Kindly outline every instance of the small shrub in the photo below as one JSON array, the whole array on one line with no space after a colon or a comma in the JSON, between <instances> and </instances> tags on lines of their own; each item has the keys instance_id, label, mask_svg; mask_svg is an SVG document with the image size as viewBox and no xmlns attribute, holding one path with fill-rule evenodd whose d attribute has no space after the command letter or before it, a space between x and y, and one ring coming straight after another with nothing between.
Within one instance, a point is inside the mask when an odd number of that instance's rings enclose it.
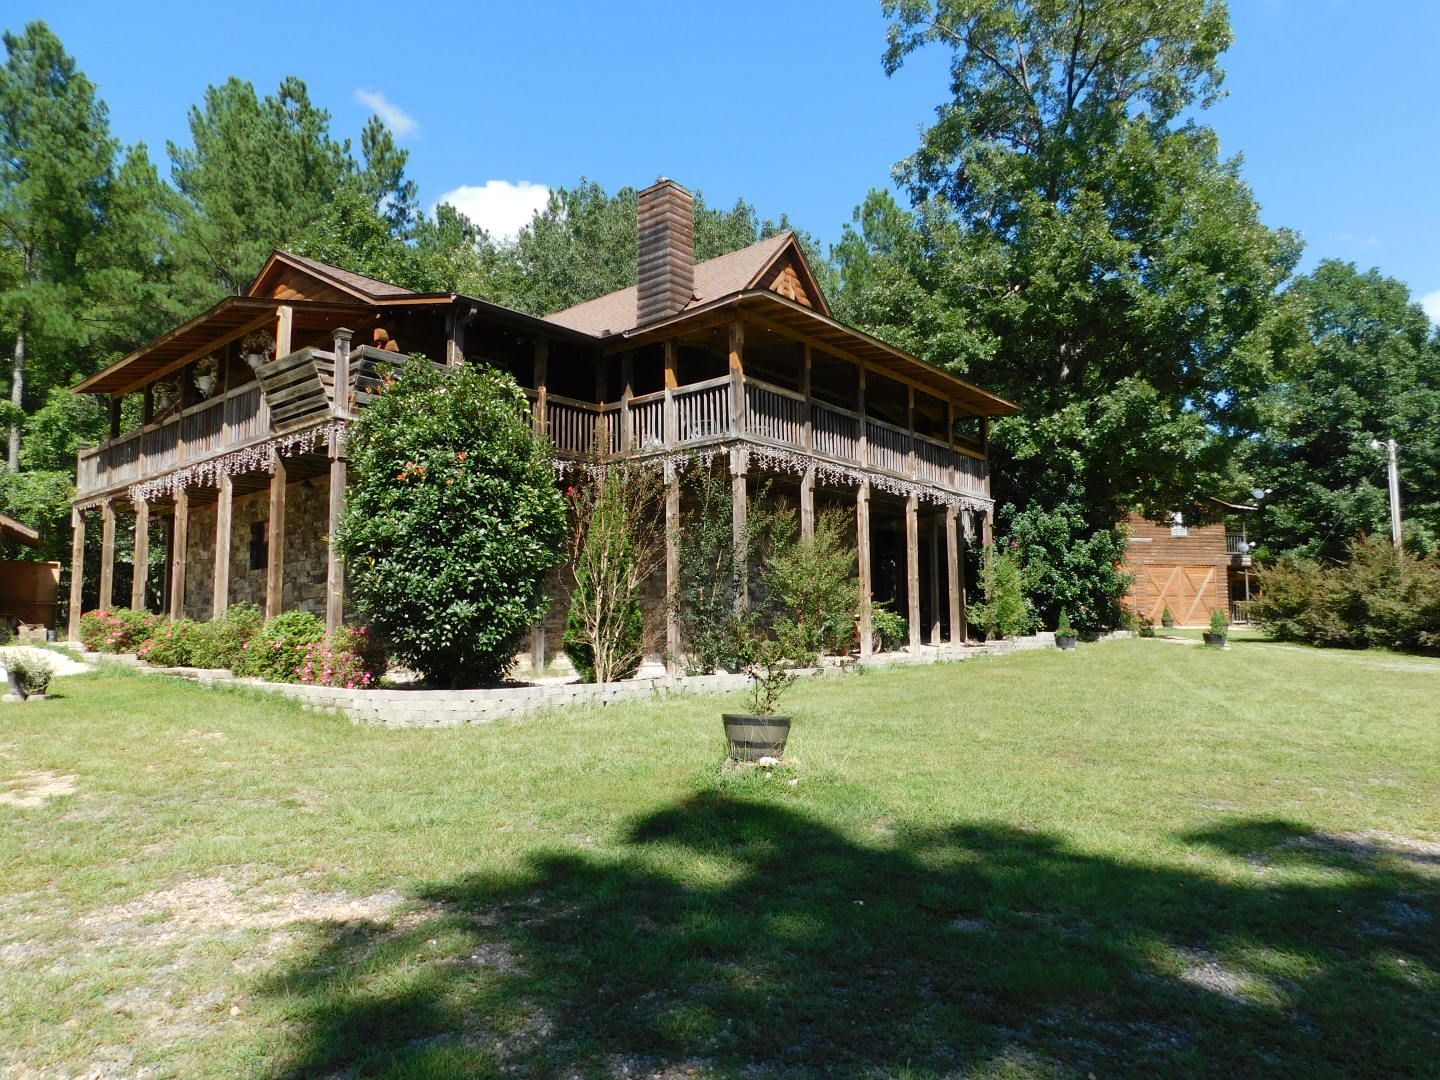
<instances>
[{"instance_id":1,"label":"small shrub","mask_svg":"<svg viewBox=\"0 0 1440 1080\"><path fill-rule=\"evenodd\" d=\"M1209 622L1209 629L1212 634L1227 634L1230 625L1228 619L1223 611L1215 608L1212 612Z\"/></svg>"},{"instance_id":2,"label":"small shrub","mask_svg":"<svg viewBox=\"0 0 1440 1080\"><path fill-rule=\"evenodd\" d=\"M79 631L81 642L89 651L117 653L135 652L146 642L162 619L150 612L122 608L87 612L81 615Z\"/></svg>"},{"instance_id":3,"label":"small shrub","mask_svg":"<svg viewBox=\"0 0 1440 1080\"><path fill-rule=\"evenodd\" d=\"M1137 616L1138 628L1138 633L1141 638L1153 638L1157 635L1153 618L1147 616L1142 618Z\"/></svg>"},{"instance_id":4,"label":"small shrub","mask_svg":"<svg viewBox=\"0 0 1440 1080\"><path fill-rule=\"evenodd\" d=\"M1167 605L1163 610L1161 618L1162 624L1168 627L1173 625L1174 619L1170 608Z\"/></svg>"},{"instance_id":5,"label":"small shrub","mask_svg":"<svg viewBox=\"0 0 1440 1080\"><path fill-rule=\"evenodd\" d=\"M262 610L256 604L238 603L229 607L221 618L200 624L191 661L195 667L236 669L245 656L244 647L261 628L264 622Z\"/></svg>"},{"instance_id":6,"label":"small shrub","mask_svg":"<svg viewBox=\"0 0 1440 1080\"><path fill-rule=\"evenodd\" d=\"M47 693L55 669L52 661L41 653L35 652L14 651L5 654L0 660L17 681L24 695L29 696Z\"/></svg>"},{"instance_id":7,"label":"small shrub","mask_svg":"<svg viewBox=\"0 0 1440 1080\"><path fill-rule=\"evenodd\" d=\"M1062 607L1055 632L1056 636L1063 636L1070 637L1077 636L1077 632L1075 628L1071 623L1068 611Z\"/></svg>"},{"instance_id":8,"label":"small shrub","mask_svg":"<svg viewBox=\"0 0 1440 1080\"><path fill-rule=\"evenodd\" d=\"M908 641L909 629L907 620L889 607L887 602L872 604L871 617L872 633L879 651L887 651L901 647Z\"/></svg>"},{"instance_id":9,"label":"small shrub","mask_svg":"<svg viewBox=\"0 0 1440 1080\"><path fill-rule=\"evenodd\" d=\"M383 652L378 649L375 635L364 629L342 629L333 638L308 644L295 674L296 680L304 684L366 690L377 685L386 668Z\"/></svg>"},{"instance_id":10,"label":"small shrub","mask_svg":"<svg viewBox=\"0 0 1440 1080\"><path fill-rule=\"evenodd\" d=\"M159 620L149 638L137 650L137 657L153 666L165 667L191 666L197 649L203 648L204 625L191 620Z\"/></svg>"},{"instance_id":11,"label":"small shrub","mask_svg":"<svg viewBox=\"0 0 1440 1080\"><path fill-rule=\"evenodd\" d=\"M1021 636L1033 627L1034 619L1030 605L1025 595L1024 582L1018 555L1013 545L994 544L987 547L982 562L981 583L984 596L983 602L975 606L975 622L985 633L987 639Z\"/></svg>"},{"instance_id":12,"label":"small shrub","mask_svg":"<svg viewBox=\"0 0 1440 1080\"><path fill-rule=\"evenodd\" d=\"M292 682L297 680L300 667L310 652L310 646L323 642L325 635L324 621L309 612L294 611L281 614L268 621L241 646L241 657L234 669L236 674L274 682Z\"/></svg>"},{"instance_id":13,"label":"small shrub","mask_svg":"<svg viewBox=\"0 0 1440 1080\"><path fill-rule=\"evenodd\" d=\"M805 664L813 664L821 654L848 654L854 639L854 617L859 601L855 551L846 544L843 517L836 511L825 511L817 516L812 537L797 536L792 517L778 518L773 549L765 560L764 583L778 610L775 621L790 626L793 658Z\"/></svg>"}]
</instances>

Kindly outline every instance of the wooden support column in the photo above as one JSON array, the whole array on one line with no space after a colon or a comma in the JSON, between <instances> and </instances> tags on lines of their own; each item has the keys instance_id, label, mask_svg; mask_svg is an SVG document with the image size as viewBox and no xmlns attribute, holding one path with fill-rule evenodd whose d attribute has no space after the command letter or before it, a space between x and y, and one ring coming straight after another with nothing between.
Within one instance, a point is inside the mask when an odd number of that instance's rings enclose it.
<instances>
[{"instance_id":1,"label":"wooden support column","mask_svg":"<svg viewBox=\"0 0 1440 1080\"><path fill-rule=\"evenodd\" d=\"M678 344L673 338L664 342L664 397L662 405L662 435L666 448L678 447L680 441L677 403L674 396L678 386Z\"/></svg>"},{"instance_id":2,"label":"wooden support column","mask_svg":"<svg viewBox=\"0 0 1440 1080\"><path fill-rule=\"evenodd\" d=\"M99 592L98 606L102 610L109 610L113 605L113 580L115 537L115 515L113 503L110 499L105 499L102 504L102 535Z\"/></svg>"},{"instance_id":3,"label":"wooden support column","mask_svg":"<svg viewBox=\"0 0 1440 1080\"><path fill-rule=\"evenodd\" d=\"M922 639L919 586L918 497L912 494L906 499L905 510L907 593L909 644L912 652L917 651Z\"/></svg>"},{"instance_id":4,"label":"wooden support column","mask_svg":"<svg viewBox=\"0 0 1440 1080\"><path fill-rule=\"evenodd\" d=\"M673 462L667 461L664 466L665 482L665 522L664 529L666 592L665 623L666 635L666 666L671 673L678 673L682 670L681 656L682 644L679 617L679 573L680 495L679 477Z\"/></svg>"},{"instance_id":5,"label":"wooden support column","mask_svg":"<svg viewBox=\"0 0 1440 1080\"><path fill-rule=\"evenodd\" d=\"M274 359L280 359L291 354L292 348L294 317L293 307L289 305L279 305L276 310L276 345Z\"/></svg>"},{"instance_id":6,"label":"wooden support column","mask_svg":"<svg viewBox=\"0 0 1440 1080\"><path fill-rule=\"evenodd\" d=\"M72 507L72 555L69 600L67 635L69 641L79 641L79 621L82 613L85 536L85 521L83 511Z\"/></svg>"},{"instance_id":7,"label":"wooden support column","mask_svg":"<svg viewBox=\"0 0 1440 1080\"><path fill-rule=\"evenodd\" d=\"M347 480L347 459L345 453L345 436L341 431L331 435L329 448L330 478L327 538L326 633L332 635L341 628L343 621L345 578L343 560L339 549L338 534L344 510Z\"/></svg>"},{"instance_id":8,"label":"wooden support column","mask_svg":"<svg viewBox=\"0 0 1440 1080\"><path fill-rule=\"evenodd\" d=\"M801 479L800 492L800 521L802 538L807 540L813 539L815 531L815 505L814 501L815 479L815 468L813 463L808 465Z\"/></svg>"},{"instance_id":9,"label":"wooden support column","mask_svg":"<svg viewBox=\"0 0 1440 1080\"><path fill-rule=\"evenodd\" d=\"M171 544L172 550L169 601L169 612L172 619L183 619L185 601L188 537L189 511L188 490L182 487L174 496L173 522L171 532Z\"/></svg>"},{"instance_id":10,"label":"wooden support column","mask_svg":"<svg viewBox=\"0 0 1440 1080\"><path fill-rule=\"evenodd\" d=\"M908 437L907 474L913 478L918 477L918 459L916 447L915 414L916 395L914 386L910 384L907 388L907 421Z\"/></svg>"},{"instance_id":11,"label":"wooden support column","mask_svg":"<svg viewBox=\"0 0 1440 1080\"><path fill-rule=\"evenodd\" d=\"M533 346L533 380L536 392L535 407L535 431L540 434L545 434L547 430L547 397L549 340L538 337Z\"/></svg>"},{"instance_id":12,"label":"wooden support column","mask_svg":"<svg viewBox=\"0 0 1440 1080\"><path fill-rule=\"evenodd\" d=\"M267 543L267 582L265 610L267 619L277 616L283 611L284 559L286 496L286 470L284 459L274 451L274 470L270 484L269 501L269 521Z\"/></svg>"},{"instance_id":13,"label":"wooden support column","mask_svg":"<svg viewBox=\"0 0 1440 1080\"><path fill-rule=\"evenodd\" d=\"M122 415L122 397L113 395L108 401L109 417L109 437L112 441L120 438Z\"/></svg>"},{"instance_id":14,"label":"wooden support column","mask_svg":"<svg viewBox=\"0 0 1440 1080\"><path fill-rule=\"evenodd\" d=\"M946 557L950 631L949 644L963 643L967 638L964 616L963 563L960 551L957 509L949 505L945 510Z\"/></svg>"},{"instance_id":15,"label":"wooden support column","mask_svg":"<svg viewBox=\"0 0 1440 1080\"><path fill-rule=\"evenodd\" d=\"M446 363L450 366L457 366L463 362L464 343L466 323L465 317L453 307L446 315Z\"/></svg>"},{"instance_id":16,"label":"wooden support column","mask_svg":"<svg viewBox=\"0 0 1440 1080\"><path fill-rule=\"evenodd\" d=\"M232 539L233 485L231 477L226 473L220 477L217 498L213 586L212 618L220 618L227 611L230 589L230 568Z\"/></svg>"},{"instance_id":17,"label":"wooden support column","mask_svg":"<svg viewBox=\"0 0 1440 1080\"><path fill-rule=\"evenodd\" d=\"M866 411L866 370L863 364L859 366L858 379L858 404L859 426L857 454L859 464L863 467L868 465L868 419Z\"/></svg>"},{"instance_id":18,"label":"wooden support column","mask_svg":"<svg viewBox=\"0 0 1440 1080\"><path fill-rule=\"evenodd\" d=\"M982 534L981 536L982 546L987 548L993 544L993 510L988 508L983 512L982 519Z\"/></svg>"},{"instance_id":19,"label":"wooden support column","mask_svg":"<svg viewBox=\"0 0 1440 1080\"><path fill-rule=\"evenodd\" d=\"M747 454L743 448L737 447L731 450L732 498L732 552L738 591L736 602L737 611L749 610L747 551L748 525Z\"/></svg>"},{"instance_id":20,"label":"wooden support column","mask_svg":"<svg viewBox=\"0 0 1440 1080\"><path fill-rule=\"evenodd\" d=\"M633 397L634 370L634 352L626 351L621 357L622 388L620 406L621 428L620 447L622 452L631 450L634 446L633 417L631 409L631 401Z\"/></svg>"},{"instance_id":21,"label":"wooden support column","mask_svg":"<svg viewBox=\"0 0 1440 1080\"><path fill-rule=\"evenodd\" d=\"M331 413L338 418L345 419L352 415L351 404L350 353L353 331L347 328L337 328L332 332L334 364L334 399Z\"/></svg>"},{"instance_id":22,"label":"wooden support column","mask_svg":"<svg viewBox=\"0 0 1440 1080\"><path fill-rule=\"evenodd\" d=\"M939 517L933 513L929 515L929 554L930 572L929 593L931 616L931 622L929 639L932 646L939 646L942 642L942 622L940 598L940 556Z\"/></svg>"},{"instance_id":23,"label":"wooden support column","mask_svg":"<svg viewBox=\"0 0 1440 1080\"><path fill-rule=\"evenodd\" d=\"M729 325L728 365L730 378L730 390L731 434L737 436L746 431L745 402L745 393L743 367L744 325L737 319Z\"/></svg>"},{"instance_id":24,"label":"wooden support column","mask_svg":"<svg viewBox=\"0 0 1440 1080\"><path fill-rule=\"evenodd\" d=\"M131 609L139 611L147 609L146 592L148 581L149 551L149 503L142 499L134 504L134 520Z\"/></svg>"},{"instance_id":25,"label":"wooden support column","mask_svg":"<svg viewBox=\"0 0 1440 1080\"><path fill-rule=\"evenodd\" d=\"M858 485L856 497L856 526L860 600L859 621L859 651L862 658L870 657L872 651L872 610L873 588L871 558L870 520L869 503L870 492L868 480Z\"/></svg>"}]
</instances>

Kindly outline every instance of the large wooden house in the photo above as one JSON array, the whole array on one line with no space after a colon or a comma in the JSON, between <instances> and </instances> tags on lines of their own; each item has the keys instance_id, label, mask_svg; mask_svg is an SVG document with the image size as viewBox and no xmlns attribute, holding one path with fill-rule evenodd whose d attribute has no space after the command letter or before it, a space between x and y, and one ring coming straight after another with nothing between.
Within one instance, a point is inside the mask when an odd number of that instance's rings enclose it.
<instances>
[{"instance_id":1,"label":"large wooden house","mask_svg":"<svg viewBox=\"0 0 1440 1080\"><path fill-rule=\"evenodd\" d=\"M511 372L532 400L535 426L552 440L561 461L592 455L654 457L667 463L667 592L676 590L680 502L674 466L681 457L724 462L733 478L735 530L744 530L748 503L760 488L792 492L808 531L819 507L842 506L853 519L863 596L892 602L908 618L912 645L965 639L964 545L988 531L992 508L987 462L988 418L1016 411L1012 404L835 318L792 233L695 264L692 196L675 182L663 179L639 195L638 285L541 318L454 293L422 294L286 252L274 252L243 296L230 297L81 383L75 391L105 396L110 403L110 439L79 454L69 634L74 639L81 607L83 538L93 516L103 531L98 606L114 604L114 538L120 516L136 536L131 606L144 605L151 519L163 521L167 566L159 605L172 616L213 617L238 600L260 603L269 615L296 608L322 613L333 628L344 618L344 568L331 541L346 498L345 429L366 401L379 362L418 352L442 364L486 363ZM139 427L122 431L122 402L133 394L143 400ZM681 652L678 627L657 603L669 656ZM536 663L552 655L558 636L536 627ZM861 651L870 649L868 600L861 613Z\"/></svg>"}]
</instances>

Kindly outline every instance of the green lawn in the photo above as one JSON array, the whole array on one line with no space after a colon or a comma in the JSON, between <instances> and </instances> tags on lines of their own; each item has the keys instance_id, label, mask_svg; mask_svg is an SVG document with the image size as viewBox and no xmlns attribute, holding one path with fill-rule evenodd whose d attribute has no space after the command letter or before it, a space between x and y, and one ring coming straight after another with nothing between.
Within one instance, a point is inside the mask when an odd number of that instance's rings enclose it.
<instances>
[{"instance_id":1,"label":"green lawn","mask_svg":"<svg viewBox=\"0 0 1440 1080\"><path fill-rule=\"evenodd\" d=\"M0 1074L28 1077L573 1076L1436 1076L1440 1035L1440 664L1237 642L1226 652L1162 641L1129 641L812 682L793 692L795 764L774 774L723 772L718 698L689 698L427 733L362 728L270 698L112 672L57 681L58 701L0 707Z\"/></svg>"}]
</instances>

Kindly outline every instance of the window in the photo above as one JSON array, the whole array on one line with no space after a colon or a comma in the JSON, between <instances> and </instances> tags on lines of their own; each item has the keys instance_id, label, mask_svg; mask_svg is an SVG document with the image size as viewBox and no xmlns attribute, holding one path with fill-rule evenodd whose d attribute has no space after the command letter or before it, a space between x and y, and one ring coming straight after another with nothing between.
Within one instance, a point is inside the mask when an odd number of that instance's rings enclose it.
<instances>
[{"instance_id":1,"label":"window","mask_svg":"<svg viewBox=\"0 0 1440 1080\"><path fill-rule=\"evenodd\" d=\"M1178 513L1171 514L1171 536L1175 538L1185 538L1189 536L1189 528L1184 524L1182 514Z\"/></svg>"},{"instance_id":2,"label":"window","mask_svg":"<svg viewBox=\"0 0 1440 1080\"><path fill-rule=\"evenodd\" d=\"M249 551L249 570L254 571L268 569L268 521L261 521L251 524Z\"/></svg>"}]
</instances>

